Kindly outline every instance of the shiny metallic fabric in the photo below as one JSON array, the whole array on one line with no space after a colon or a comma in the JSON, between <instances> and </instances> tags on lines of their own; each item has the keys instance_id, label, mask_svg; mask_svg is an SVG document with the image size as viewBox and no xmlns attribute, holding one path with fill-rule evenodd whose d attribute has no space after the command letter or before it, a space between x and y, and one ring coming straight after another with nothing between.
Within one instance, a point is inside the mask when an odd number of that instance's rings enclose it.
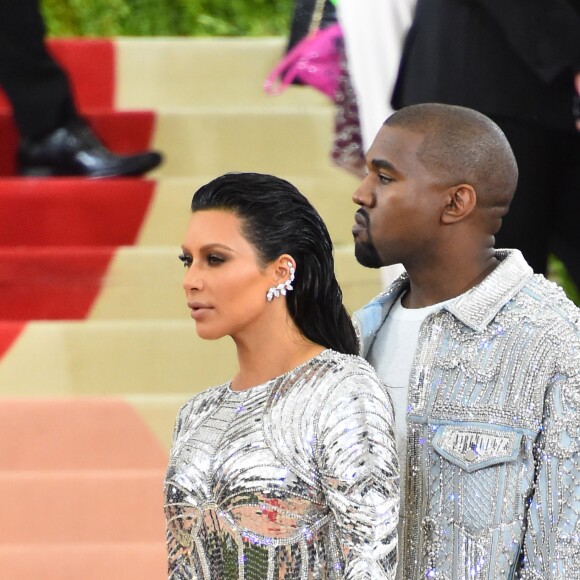
<instances>
[{"instance_id":1,"label":"shiny metallic fabric","mask_svg":"<svg viewBox=\"0 0 580 580\"><path fill-rule=\"evenodd\" d=\"M232 392L228 383L203 392L188 402L179 413L165 485L169 576L173 580L198 579L226 580L313 579L391 579L395 576L398 514L398 469L393 431L392 403L371 367L362 359L328 350L287 374L242 392Z\"/></svg>"},{"instance_id":2,"label":"shiny metallic fabric","mask_svg":"<svg viewBox=\"0 0 580 580\"><path fill-rule=\"evenodd\" d=\"M406 479L404 483L405 507L400 526L400 579L479 580L531 579L538 580L580 580L580 311L557 285L532 272L519 251L497 251L496 257L502 261L484 281L427 318L422 325L409 386ZM408 288L408 278L404 274L389 290L355 315L365 355L370 349L376 333L397 297Z\"/></svg>"}]
</instances>

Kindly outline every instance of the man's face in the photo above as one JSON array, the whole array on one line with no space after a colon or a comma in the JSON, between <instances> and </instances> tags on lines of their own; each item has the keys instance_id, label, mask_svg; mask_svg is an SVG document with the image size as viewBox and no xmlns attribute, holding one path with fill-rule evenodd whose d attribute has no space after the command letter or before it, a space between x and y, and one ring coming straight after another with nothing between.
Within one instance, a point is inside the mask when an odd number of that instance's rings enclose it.
<instances>
[{"instance_id":1,"label":"man's face","mask_svg":"<svg viewBox=\"0 0 580 580\"><path fill-rule=\"evenodd\" d=\"M375 268L402 262L407 268L415 262L427 258L435 250L437 229L445 202L444 194L445 188L432 172L424 166L417 157L417 151L425 135L400 127L383 126L377 135L366 156L366 164L368 173L353 196L353 201L360 206L355 216L353 231L356 258L364 266Z\"/></svg>"}]
</instances>

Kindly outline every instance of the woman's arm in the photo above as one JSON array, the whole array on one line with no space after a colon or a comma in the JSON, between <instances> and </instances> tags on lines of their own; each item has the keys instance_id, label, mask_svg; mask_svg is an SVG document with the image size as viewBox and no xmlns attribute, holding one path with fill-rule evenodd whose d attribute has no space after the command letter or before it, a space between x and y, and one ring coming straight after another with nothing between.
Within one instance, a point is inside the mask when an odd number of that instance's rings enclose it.
<instances>
[{"instance_id":1,"label":"woman's arm","mask_svg":"<svg viewBox=\"0 0 580 580\"><path fill-rule=\"evenodd\" d=\"M398 464L393 430L394 416L390 398L376 376L370 373L355 374L343 380L334 388L321 412L317 432L316 456L322 482L329 506L335 517L340 534L345 561L344 578L377 580L395 578L397 555L397 533L399 498Z\"/></svg>"}]
</instances>

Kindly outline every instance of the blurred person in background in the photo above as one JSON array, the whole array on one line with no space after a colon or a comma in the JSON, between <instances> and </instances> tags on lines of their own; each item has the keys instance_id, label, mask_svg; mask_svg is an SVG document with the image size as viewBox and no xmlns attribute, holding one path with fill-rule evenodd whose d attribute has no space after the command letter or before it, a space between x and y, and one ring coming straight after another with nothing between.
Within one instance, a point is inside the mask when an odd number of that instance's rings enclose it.
<instances>
[{"instance_id":1,"label":"blurred person in background","mask_svg":"<svg viewBox=\"0 0 580 580\"><path fill-rule=\"evenodd\" d=\"M67 75L48 52L45 42L45 27L40 10L39 0L0 0L0 85L10 102L20 138L17 163L19 174L27 176L62 176L73 175L93 178L141 175L157 167L162 162L162 156L156 151L147 151L129 155L116 154L105 147L77 111Z\"/></svg>"},{"instance_id":2,"label":"blurred person in background","mask_svg":"<svg viewBox=\"0 0 580 580\"><path fill-rule=\"evenodd\" d=\"M509 140L519 166L519 181L513 204L496 239L497 247L519 248L535 272L546 273L548 255L552 252L562 260L575 283L580 287L580 143L580 107L578 101L580 90L580 0L418 0L412 25L406 39L392 102L395 109L417 103L436 102L466 106L484 113L499 125Z\"/></svg>"}]
</instances>

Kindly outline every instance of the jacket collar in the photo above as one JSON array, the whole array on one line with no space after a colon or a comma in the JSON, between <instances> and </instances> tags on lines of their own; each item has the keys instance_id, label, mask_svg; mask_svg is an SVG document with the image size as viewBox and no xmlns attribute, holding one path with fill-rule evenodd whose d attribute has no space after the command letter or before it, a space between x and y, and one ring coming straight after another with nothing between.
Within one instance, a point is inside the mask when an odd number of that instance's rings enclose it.
<instances>
[{"instance_id":1,"label":"jacket collar","mask_svg":"<svg viewBox=\"0 0 580 580\"><path fill-rule=\"evenodd\" d=\"M466 325L476 331L483 331L504 305L512 299L526 284L533 275L533 270L527 263L519 250L496 250L495 256L500 262L496 268L480 283L448 304L445 308Z\"/></svg>"},{"instance_id":2,"label":"jacket collar","mask_svg":"<svg viewBox=\"0 0 580 580\"><path fill-rule=\"evenodd\" d=\"M476 331L482 332L503 306L519 292L533 275L533 270L527 263L519 250L496 250L495 256L501 263L480 283L443 307L464 324ZM409 286L408 274L404 273L388 287L388 289L354 314L354 321L360 343L362 356L366 356L374 338L396 300Z\"/></svg>"}]
</instances>

